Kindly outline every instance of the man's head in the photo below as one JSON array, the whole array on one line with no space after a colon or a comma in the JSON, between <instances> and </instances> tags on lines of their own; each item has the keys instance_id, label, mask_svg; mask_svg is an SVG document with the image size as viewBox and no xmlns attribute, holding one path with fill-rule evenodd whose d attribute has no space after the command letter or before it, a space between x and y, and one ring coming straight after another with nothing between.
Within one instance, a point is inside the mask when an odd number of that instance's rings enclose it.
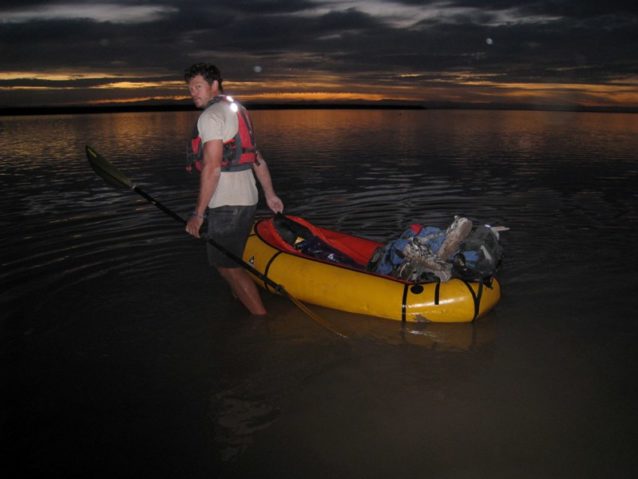
<instances>
[{"instance_id":1,"label":"man's head","mask_svg":"<svg viewBox=\"0 0 638 479\"><path fill-rule=\"evenodd\" d=\"M218 81L218 88L221 93L223 90L222 83L222 79L220 70L214 65L205 63L196 63L189 68L185 70L184 77L186 82L189 83L191 79L199 75L211 85L214 81Z\"/></svg>"},{"instance_id":2,"label":"man's head","mask_svg":"<svg viewBox=\"0 0 638 479\"><path fill-rule=\"evenodd\" d=\"M193 65L185 71L185 79L188 84L190 94L196 107L204 109L213 98L222 92L222 81L221 74L218 68L210 64L199 63Z\"/></svg>"}]
</instances>

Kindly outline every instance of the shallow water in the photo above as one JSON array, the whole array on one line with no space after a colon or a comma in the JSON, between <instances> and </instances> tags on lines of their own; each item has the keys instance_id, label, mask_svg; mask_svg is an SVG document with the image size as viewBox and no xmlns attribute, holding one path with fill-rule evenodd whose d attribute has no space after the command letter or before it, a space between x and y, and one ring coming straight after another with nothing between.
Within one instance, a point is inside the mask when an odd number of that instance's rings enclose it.
<instances>
[{"instance_id":1,"label":"shallow water","mask_svg":"<svg viewBox=\"0 0 638 479\"><path fill-rule=\"evenodd\" d=\"M312 310L350 337L346 341L321 328L285 298L263 294L271 316L266 320L249 317L205 264L204 246L183 233L180 225L133 193L111 189L88 168L83 146L89 143L161 202L185 215L192 209L197 179L183 172L184 139L191 130L192 112L0 118L1 256L2 434L14 466L25 472L87 476L242 477L572 477L630 476L638 472L635 435L636 297L633 291L637 235L638 116L617 114L466 111L255 111L258 138L288 213L305 217L316 224L380 240L390 239L414 221L443 227L458 213L480 222L511 227L501 238L507 255L500 276L504 296L495 310L474 324L401 327L398 323L356 316L312 306Z\"/></svg>"}]
</instances>

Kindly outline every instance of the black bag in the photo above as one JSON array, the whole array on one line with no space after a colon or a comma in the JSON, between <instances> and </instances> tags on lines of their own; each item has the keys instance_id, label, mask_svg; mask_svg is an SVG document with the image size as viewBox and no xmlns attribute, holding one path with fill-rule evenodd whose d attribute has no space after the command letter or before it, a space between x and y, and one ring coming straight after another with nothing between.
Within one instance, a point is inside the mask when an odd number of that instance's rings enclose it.
<instances>
[{"instance_id":1,"label":"black bag","mask_svg":"<svg viewBox=\"0 0 638 479\"><path fill-rule=\"evenodd\" d=\"M480 225L473 230L463 242L453 260L453 276L468 281L481 281L488 282L496 272L501 264L503 256L503 249L499 242L499 236L490 226L484 225Z\"/></svg>"}]
</instances>

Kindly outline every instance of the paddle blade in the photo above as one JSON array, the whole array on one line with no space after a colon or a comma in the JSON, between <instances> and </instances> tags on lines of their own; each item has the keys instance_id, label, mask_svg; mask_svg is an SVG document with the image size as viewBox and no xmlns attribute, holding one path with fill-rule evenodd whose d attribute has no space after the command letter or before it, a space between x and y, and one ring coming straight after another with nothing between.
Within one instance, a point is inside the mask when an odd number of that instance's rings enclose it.
<instances>
[{"instance_id":1,"label":"paddle blade","mask_svg":"<svg viewBox=\"0 0 638 479\"><path fill-rule=\"evenodd\" d=\"M127 177L120 171L89 146L87 144L86 149L86 153L89 163L93 170L109 184L116 187L123 187L133 189L135 186L128 177Z\"/></svg>"}]
</instances>

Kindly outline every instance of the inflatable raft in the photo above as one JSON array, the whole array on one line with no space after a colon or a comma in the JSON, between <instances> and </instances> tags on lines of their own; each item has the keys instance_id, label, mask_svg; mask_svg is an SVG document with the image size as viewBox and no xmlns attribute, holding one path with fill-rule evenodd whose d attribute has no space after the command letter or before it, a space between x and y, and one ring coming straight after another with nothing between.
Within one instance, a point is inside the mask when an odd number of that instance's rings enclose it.
<instances>
[{"instance_id":1,"label":"inflatable raft","mask_svg":"<svg viewBox=\"0 0 638 479\"><path fill-rule=\"evenodd\" d=\"M366 271L365 266L381 243L367 239L315 226L298 217L286 217L306 228L324 244L338 252L338 256L347 258L350 263L337 262L330 258L311 257L301 253L276 225L274 218L258 220L254 225L243 255L243 259L268 278L281 285L295 298L308 303L343 311L401 321L415 322L426 321L441 323L454 323L471 322L484 315L496 305L500 298L500 285L494 277L487 285L483 282L469 282L454 278L446 282L415 283ZM272 291L271 287L263 281L255 277L255 281L266 289Z\"/></svg>"}]
</instances>

